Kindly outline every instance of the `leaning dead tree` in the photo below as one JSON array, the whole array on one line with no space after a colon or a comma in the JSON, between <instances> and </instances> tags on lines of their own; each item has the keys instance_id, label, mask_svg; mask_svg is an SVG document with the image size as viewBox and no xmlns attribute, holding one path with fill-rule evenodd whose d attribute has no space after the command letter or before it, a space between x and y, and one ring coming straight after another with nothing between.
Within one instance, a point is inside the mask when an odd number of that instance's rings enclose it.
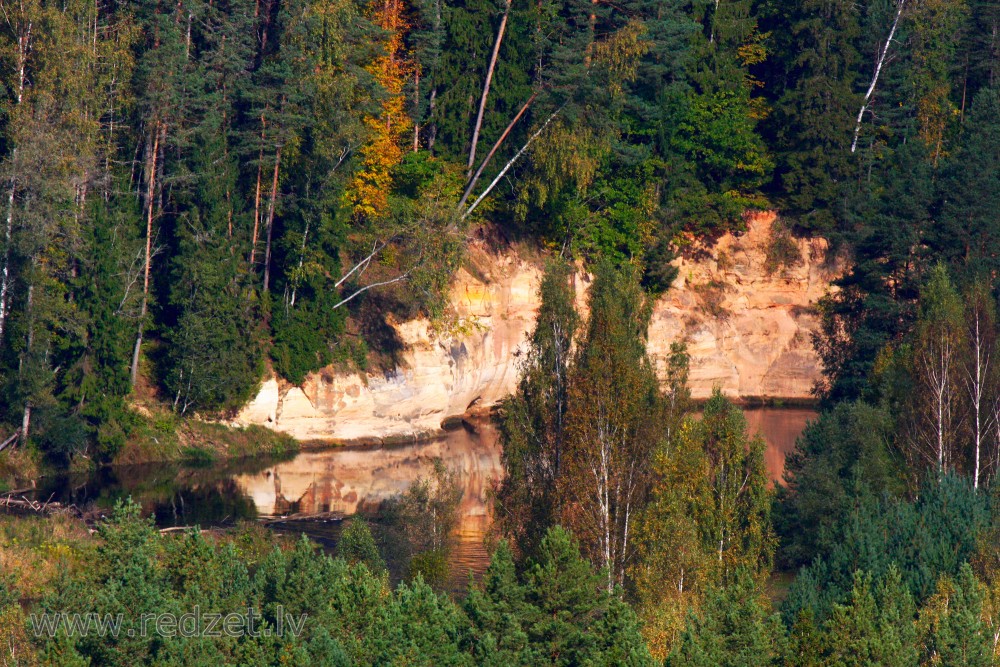
<instances>
[{"instance_id":1,"label":"leaning dead tree","mask_svg":"<svg viewBox=\"0 0 1000 667\"><path fill-rule=\"evenodd\" d=\"M511 5L511 0L506 0L505 6L487 70L472 137L467 167L467 178L471 178L472 170L474 166L478 141L488 96L499 52L505 32Z\"/></svg>"},{"instance_id":2,"label":"leaning dead tree","mask_svg":"<svg viewBox=\"0 0 1000 667\"><path fill-rule=\"evenodd\" d=\"M551 122L561 111L561 107L549 116L542 124L528 139L515 154L505 165L497 175L480 195L461 215L461 220L465 220L495 187L507 172L520 158L527 150L535 139L537 139ZM460 204L460 208L465 202L476 182L472 181L468 187L464 196ZM484 163L477 172L477 178L485 166L485 160ZM487 158L491 157L496 147Z\"/></svg>"}]
</instances>

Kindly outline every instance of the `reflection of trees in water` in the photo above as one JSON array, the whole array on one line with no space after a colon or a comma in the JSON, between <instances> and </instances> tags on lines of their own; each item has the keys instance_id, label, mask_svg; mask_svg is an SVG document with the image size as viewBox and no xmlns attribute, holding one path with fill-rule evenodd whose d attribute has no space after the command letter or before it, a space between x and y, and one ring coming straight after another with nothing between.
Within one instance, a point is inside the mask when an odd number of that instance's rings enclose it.
<instances>
[{"instance_id":1,"label":"reflection of trees in water","mask_svg":"<svg viewBox=\"0 0 1000 667\"><path fill-rule=\"evenodd\" d=\"M167 501L158 502L150 509L158 525L200 525L207 526L229 524L239 520L257 518L257 512L252 500L246 497L233 479L229 477L211 483L177 490Z\"/></svg>"},{"instance_id":2,"label":"reflection of trees in water","mask_svg":"<svg viewBox=\"0 0 1000 667\"><path fill-rule=\"evenodd\" d=\"M289 460L295 456L293 452L279 456L257 457L224 462L210 466L191 466L176 462L102 467L90 473L82 474L63 473L42 478L40 487L31 495L38 500L50 500L87 509L110 509L118 501L130 498L142 505L146 512L154 512L157 522L161 520L160 507L165 506L170 510L162 515L168 525L177 525L173 520L175 505L178 509L178 516L197 516L204 525L209 525L211 517L218 516L220 521L224 518L256 518L258 511L235 482L235 476ZM205 512L195 512L192 506L203 500L216 508ZM229 512L218 509L229 505Z\"/></svg>"},{"instance_id":3,"label":"reflection of trees in water","mask_svg":"<svg viewBox=\"0 0 1000 667\"><path fill-rule=\"evenodd\" d=\"M159 525L199 525L208 526L257 517L256 507L237 484L229 465L211 469L194 469L175 464L152 464L139 466L103 467L89 475L59 475L46 479L44 485L35 492L35 497L45 501L49 499L91 510L108 510L117 502L129 498L142 505L145 512L152 514Z\"/></svg>"}]
</instances>

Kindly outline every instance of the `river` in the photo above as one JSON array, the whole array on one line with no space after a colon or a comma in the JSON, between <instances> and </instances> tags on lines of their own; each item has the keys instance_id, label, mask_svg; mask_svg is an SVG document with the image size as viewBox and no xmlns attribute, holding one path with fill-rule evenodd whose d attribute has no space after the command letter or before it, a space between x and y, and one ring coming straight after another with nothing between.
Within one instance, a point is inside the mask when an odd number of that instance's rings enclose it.
<instances>
[{"instance_id":1,"label":"river","mask_svg":"<svg viewBox=\"0 0 1000 667\"><path fill-rule=\"evenodd\" d=\"M472 428L459 428L436 440L389 447L345 447L304 451L281 460L245 460L202 469L167 464L108 468L88 477L66 476L49 479L35 497L109 508L116 499L132 496L161 526L194 525L210 526L227 525L242 519L331 512L351 514L376 510L380 502L405 491L414 480L431 473L434 460L439 458L456 473L463 490L454 550L451 555L449 590L462 590L471 571L477 576L486 568L488 556L483 542L488 526L487 496L491 483L501 474L500 453L496 429L485 421ZM765 459L771 481L780 483L784 461L808 420L816 415L811 409L763 408L746 410L749 428L761 434L767 442ZM279 531L304 532L331 549L336 543L340 527L338 522L302 521L274 526Z\"/></svg>"}]
</instances>

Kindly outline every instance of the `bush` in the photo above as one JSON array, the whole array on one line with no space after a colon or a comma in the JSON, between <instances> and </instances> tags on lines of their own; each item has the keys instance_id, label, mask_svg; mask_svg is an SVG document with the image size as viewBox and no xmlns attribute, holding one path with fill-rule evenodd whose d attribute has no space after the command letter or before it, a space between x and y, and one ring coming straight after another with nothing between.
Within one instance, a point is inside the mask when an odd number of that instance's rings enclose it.
<instances>
[{"instance_id":1,"label":"bush","mask_svg":"<svg viewBox=\"0 0 1000 667\"><path fill-rule=\"evenodd\" d=\"M772 228L772 236L766 250L765 269L769 275L786 268L793 268L802 264L802 256L797 244L789 231L782 225L776 223Z\"/></svg>"}]
</instances>

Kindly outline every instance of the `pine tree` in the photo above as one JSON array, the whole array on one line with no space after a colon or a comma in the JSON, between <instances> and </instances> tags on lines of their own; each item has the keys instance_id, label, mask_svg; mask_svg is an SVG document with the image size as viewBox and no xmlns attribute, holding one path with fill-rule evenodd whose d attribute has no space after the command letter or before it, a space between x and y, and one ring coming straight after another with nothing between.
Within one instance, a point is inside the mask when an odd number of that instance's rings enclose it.
<instances>
[{"instance_id":1,"label":"pine tree","mask_svg":"<svg viewBox=\"0 0 1000 667\"><path fill-rule=\"evenodd\" d=\"M782 92L770 121L778 148L778 167L776 171L787 208L798 214L801 227L819 232L833 229L842 209L842 187L853 171L850 154L853 115L860 104L856 86L858 58L855 43L859 31L857 5L841 0L808 0L787 11L776 2L764 27L768 31L786 33L787 45L775 55L783 70L775 74L776 82Z\"/></svg>"},{"instance_id":2,"label":"pine tree","mask_svg":"<svg viewBox=\"0 0 1000 667\"><path fill-rule=\"evenodd\" d=\"M526 611L526 590L518 578L513 553L506 540L501 540L490 559L490 563L479 586L471 585L463 605L463 609L470 622L469 636L466 641L476 663L480 665L503 665L528 664L542 656L532 651L527 632L521 625Z\"/></svg>"},{"instance_id":3,"label":"pine tree","mask_svg":"<svg viewBox=\"0 0 1000 667\"><path fill-rule=\"evenodd\" d=\"M978 667L992 664L991 643L982 624L982 612L983 594L982 587L968 564L963 564L956 577L952 579L945 577L938 582L937 591L921 611L920 621L923 659L944 666L956 666Z\"/></svg>"},{"instance_id":4,"label":"pine tree","mask_svg":"<svg viewBox=\"0 0 1000 667\"><path fill-rule=\"evenodd\" d=\"M876 588L870 575L856 572L849 604L835 606L831 617L824 627L829 664L842 665L896 665L900 667L917 664L915 610L911 596L902 584L899 572L893 566Z\"/></svg>"},{"instance_id":5,"label":"pine tree","mask_svg":"<svg viewBox=\"0 0 1000 667\"><path fill-rule=\"evenodd\" d=\"M536 557L530 562L523 576L526 608L522 616L521 626L527 633L539 660L559 664L594 664L649 665L651 661L640 635L635 617L620 599L607 591L604 574L596 572L588 561L581 555L579 546L569 532L557 527L550 530L541 543Z\"/></svg>"},{"instance_id":6,"label":"pine tree","mask_svg":"<svg viewBox=\"0 0 1000 667\"><path fill-rule=\"evenodd\" d=\"M739 570L726 587L710 587L700 610L691 613L676 646L665 662L669 667L689 666L694 667L748 667L752 665L775 665L782 652L784 637L784 629L777 615L770 613L769 605L759 589L756 574L747 570Z\"/></svg>"}]
</instances>

